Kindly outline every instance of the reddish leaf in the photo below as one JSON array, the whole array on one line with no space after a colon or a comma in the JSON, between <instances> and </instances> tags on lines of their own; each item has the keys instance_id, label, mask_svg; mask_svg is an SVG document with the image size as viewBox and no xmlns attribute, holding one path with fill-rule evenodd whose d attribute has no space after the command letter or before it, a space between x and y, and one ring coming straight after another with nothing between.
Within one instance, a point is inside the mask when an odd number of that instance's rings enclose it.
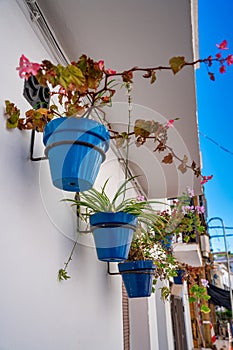
<instances>
[{"instance_id":1,"label":"reddish leaf","mask_svg":"<svg viewBox=\"0 0 233 350\"><path fill-rule=\"evenodd\" d=\"M208 74L210 78L210 80L215 81L215 77L213 73L209 72L208 73Z\"/></svg>"},{"instance_id":2,"label":"reddish leaf","mask_svg":"<svg viewBox=\"0 0 233 350\"><path fill-rule=\"evenodd\" d=\"M162 161L163 163L168 164L169 164L173 163L173 157L172 153L170 153L164 157Z\"/></svg>"},{"instance_id":3,"label":"reddish leaf","mask_svg":"<svg viewBox=\"0 0 233 350\"><path fill-rule=\"evenodd\" d=\"M133 81L132 82L133 76L133 72L131 71L124 71L122 75L122 78L124 82L127 82L132 83Z\"/></svg>"},{"instance_id":4,"label":"reddish leaf","mask_svg":"<svg viewBox=\"0 0 233 350\"><path fill-rule=\"evenodd\" d=\"M166 145L162 142L161 141L155 149L154 152L159 151L160 152L164 152L162 151L166 150Z\"/></svg>"}]
</instances>

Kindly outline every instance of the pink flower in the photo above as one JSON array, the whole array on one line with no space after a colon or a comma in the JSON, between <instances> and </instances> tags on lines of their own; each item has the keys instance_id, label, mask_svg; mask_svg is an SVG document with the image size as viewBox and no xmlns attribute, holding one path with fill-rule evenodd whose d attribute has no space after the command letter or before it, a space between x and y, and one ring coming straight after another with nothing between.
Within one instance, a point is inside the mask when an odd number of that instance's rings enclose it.
<instances>
[{"instance_id":1,"label":"pink flower","mask_svg":"<svg viewBox=\"0 0 233 350\"><path fill-rule=\"evenodd\" d=\"M98 63L99 69L102 71L104 68L104 61L102 60L101 59Z\"/></svg>"},{"instance_id":2,"label":"pink flower","mask_svg":"<svg viewBox=\"0 0 233 350\"><path fill-rule=\"evenodd\" d=\"M198 214L202 214L206 211L205 210L204 206L196 206L195 208Z\"/></svg>"},{"instance_id":3,"label":"pink flower","mask_svg":"<svg viewBox=\"0 0 233 350\"><path fill-rule=\"evenodd\" d=\"M187 193L190 198L192 198L194 195L194 190L188 187L187 188Z\"/></svg>"},{"instance_id":4,"label":"pink flower","mask_svg":"<svg viewBox=\"0 0 233 350\"><path fill-rule=\"evenodd\" d=\"M145 197L142 195L138 195L136 199L138 201L145 201Z\"/></svg>"},{"instance_id":5,"label":"pink flower","mask_svg":"<svg viewBox=\"0 0 233 350\"><path fill-rule=\"evenodd\" d=\"M115 75L116 74L116 70L109 69L105 71L107 72L106 73L110 75Z\"/></svg>"},{"instance_id":6,"label":"pink flower","mask_svg":"<svg viewBox=\"0 0 233 350\"><path fill-rule=\"evenodd\" d=\"M185 216L188 212L194 212L194 206L182 206L182 212Z\"/></svg>"},{"instance_id":7,"label":"pink flower","mask_svg":"<svg viewBox=\"0 0 233 350\"><path fill-rule=\"evenodd\" d=\"M173 127L173 124L175 120L173 119L169 120L166 124L166 128L168 129L169 127Z\"/></svg>"},{"instance_id":8,"label":"pink flower","mask_svg":"<svg viewBox=\"0 0 233 350\"><path fill-rule=\"evenodd\" d=\"M26 58L23 54L20 58L19 65L20 66L15 69L19 71L19 74L20 78L25 78L26 80L32 75L36 75L41 67L41 65L37 63L30 62L28 58Z\"/></svg>"},{"instance_id":9,"label":"pink flower","mask_svg":"<svg viewBox=\"0 0 233 350\"><path fill-rule=\"evenodd\" d=\"M208 280L204 279L201 279L201 284L202 282L203 287L208 287L209 285L209 284Z\"/></svg>"},{"instance_id":10,"label":"pink flower","mask_svg":"<svg viewBox=\"0 0 233 350\"><path fill-rule=\"evenodd\" d=\"M220 59L221 57L221 53L217 53L216 56L217 59Z\"/></svg>"},{"instance_id":11,"label":"pink flower","mask_svg":"<svg viewBox=\"0 0 233 350\"><path fill-rule=\"evenodd\" d=\"M233 55L231 54L229 55L228 55L226 59L227 63L229 66L233 64Z\"/></svg>"},{"instance_id":12,"label":"pink flower","mask_svg":"<svg viewBox=\"0 0 233 350\"><path fill-rule=\"evenodd\" d=\"M224 74L226 71L226 67L223 65L221 65L219 70L221 74Z\"/></svg>"},{"instance_id":13,"label":"pink flower","mask_svg":"<svg viewBox=\"0 0 233 350\"><path fill-rule=\"evenodd\" d=\"M224 40L219 44L216 44L217 47L221 50L227 50L230 48L227 48L227 42L228 41Z\"/></svg>"}]
</instances>

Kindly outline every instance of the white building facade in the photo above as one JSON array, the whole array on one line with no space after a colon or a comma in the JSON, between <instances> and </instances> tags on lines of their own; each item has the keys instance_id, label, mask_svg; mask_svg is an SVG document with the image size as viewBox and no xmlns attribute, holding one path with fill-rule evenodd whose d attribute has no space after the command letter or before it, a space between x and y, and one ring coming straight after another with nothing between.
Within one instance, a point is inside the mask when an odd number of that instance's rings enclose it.
<instances>
[{"instance_id":1,"label":"white building facade","mask_svg":"<svg viewBox=\"0 0 233 350\"><path fill-rule=\"evenodd\" d=\"M0 130L1 156L1 200L0 271L1 279L0 318L0 350L77 350L101 349L106 350L118 350L125 349L122 298L122 277L108 275L106 264L97 260L92 234L80 234L79 241L69 268L70 280L58 283L57 273L69 256L77 232L75 212L68 203L60 201L73 195L57 189L52 184L47 160L34 162L29 159L30 133L26 131L7 130L5 126L4 101L9 99L24 111L30 108L23 96L23 81L18 76L16 69L22 53L33 62L38 62L46 58L52 61L62 59L35 28L37 19L31 20L26 1L2 0L0 4L0 20L2 54L1 59L1 126ZM149 110L154 116L163 119L183 115L190 119L175 129L172 141L178 135L177 150L183 152L184 148L198 163L199 151L197 132L194 75L192 69L177 78L177 86L169 83L174 77L166 77L156 89L156 97L149 86L148 99L144 101L136 88L134 97L136 116L146 114ZM161 301L159 284L156 291L150 298L138 300L129 300L129 334L131 350L175 350L173 334L170 303ZM164 56L168 59L173 55L187 53L189 60L193 59L192 7L188 1L177 1L168 8L169 1L159 1L157 7L161 17L161 32L155 34L155 43L151 42L149 46L158 45L158 62L162 63ZM134 148L131 154L132 172L142 169L143 181L139 184L146 195L151 198L166 198L179 195L187 185L193 185L198 193L199 189L197 181L190 173L182 178L175 166L164 170L149 149L137 153ZM132 62L131 48L117 57L113 57L114 39L118 48L123 37L118 38L116 28L108 51L103 47L105 26L100 31L100 44L91 48L91 31L86 34L87 38L81 38L78 50L101 59L107 57L108 64L113 68L122 68L131 60L132 64L144 64L146 58L142 55L137 57L135 45L131 45L136 60ZM111 149L97 179L95 186L101 186L107 177L111 178L111 190L119 184L124 177L124 170L120 165L115 149ZM180 296L185 304L185 319L188 350L192 350L192 337L186 286ZM120 96L109 113L117 125L118 113L127 113L127 104L124 96ZM88 9L90 2L78 1L83 18L77 36L81 36L88 28ZM165 45L173 26L169 27L166 33L163 29L167 22L172 22L182 39L173 44ZM105 16L109 31L115 24L116 6L112 4L113 8L112 13L108 8L109 4L102 2L103 7L107 12ZM66 6L66 2L48 2L48 8L43 8L45 1L37 1L46 14L48 10L59 11L62 5ZM37 134L34 153L37 157L43 155L44 149L41 140L41 135ZM178 12L174 12L175 20L167 15L178 5L182 5ZM73 59L72 55L76 53L65 49L64 56ZM68 24L61 33L60 42L63 34L70 31ZM139 15L134 21L140 21L139 7L133 16ZM141 38L142 51L148 47ZM124 116L120 114L119 123L124 124ZM152 64L153 57L149 56L147 64ZM177 18L184 18L184 23L178 23ZM131 1L125 2L126 9L131 5ZM94 19L95 3L90 22ZM169 96L174 94L176 95L170 103ZM119 18L118 24L119 32L122 24ZM144 5L150 9L151 1ZM164 94L168 88L168 101ZM133 19L129 17L129 29ZM172 170L176 176L171 178ZM182 28L186 28L187 32L183 33ZM122 7L123 21L125 14ZM138 0L134 7L139 6Z\"/></svg>"}]
</instances>

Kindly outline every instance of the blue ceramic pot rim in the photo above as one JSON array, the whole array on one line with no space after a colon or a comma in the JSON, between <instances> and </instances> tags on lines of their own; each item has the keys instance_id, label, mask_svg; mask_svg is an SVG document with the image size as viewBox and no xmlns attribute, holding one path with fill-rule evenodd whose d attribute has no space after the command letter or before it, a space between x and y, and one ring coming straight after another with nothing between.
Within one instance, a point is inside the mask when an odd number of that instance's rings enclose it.
<instances>
[{"instance_id":1,"label":"blue ceramic pot rim","mask_svg":"<svg viewBox=\"0 0 233 350\"><path fill-rule=\"evenodd\" d=\"M141 271L145 270L145 272L149 271L149 272L153 273L153 272L156 268L157 267L153 264L153 260L140 260L136 261L128 261L121 263L118 264L118 268L120 273L126 273L130 271L140 270Z\"/></svg>"},{"instance_id":2,"label":"blue ceramic pot rim","mask_svg":"<svg viewBox=\"0 0 233 350\"><path fill-rule=\"evenodd\" d=\"M182 277L185 273L185 271L181 269L177 269L179 270L176 270L177 274L178 275L173 277Z\"/></svg>"},{"instance_id":3,"label":"blue ceramic pot rim","mask_svg":"<svg viewBox=\"0 0 233 350\"><path fill-rule=\"evenodd\" d=\"M90 217L90 222L91 226L103 227L109 225L114 225L112 226L119 225L126 225L130 226L135 229L137 225L137 217L134 215L129 213L123 212L97 212L99 213L92 214Z\"/></svg>"},{"instance_id":4,"label":"blue ceramic pot rim","mask_svg":"<svg viewBox=\"0 0 233 350\"><path fill-rule=\"evenodd\" d=\"M45 126L43 140L44 145L46 145L49 138L53 133L64 131L69 131L69 130L73 131L75 130L84 131L88 133L92 134L104 141L108 141L110 140L110 136L109 132L105 126L94 120L85 118L65 117L60 117L62 118L57 118L52 120ZM64 129L61 130L61 126L64 122ZM70 123L71 125L70 127L65 124ZM80 128L79 124L83 124Z\"/></svg>"}]
</instances>

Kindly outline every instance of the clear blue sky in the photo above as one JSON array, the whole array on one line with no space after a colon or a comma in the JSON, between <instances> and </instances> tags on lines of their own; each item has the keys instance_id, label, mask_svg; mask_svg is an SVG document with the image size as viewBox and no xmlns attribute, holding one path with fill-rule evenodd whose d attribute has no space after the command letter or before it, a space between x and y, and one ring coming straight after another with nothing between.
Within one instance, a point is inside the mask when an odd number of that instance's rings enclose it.
<instances>
[{"instance_id":1,"label":"clear blue sky","mask_svg":"<svg viewBox=\"0 0 233 350\"><path fill-rule=\"evenodd\" d=\"M197 85L198 119L200 132L211 138L221 146L224 147L232 153L226 152L216 145L200 134L200 140L203 164L203 175L209 175L213 174L213 179L205 185L205 192L207 200L208 215L208 219L216 216L223 219L225 226L232 226L233 228L233 66L227 67L227 72L223 74L218 73L218 65L211 69L216 72L215 76L216 80L213 83L209 78L205 67L203 64L197 72ZM229 49L226 53L233 53L233 1L229 0L199 0L199 46L200 58L204 58L216 54L218 50L215 44L227 39ZM233 237L227 237L228 247L233 253ZM219 249L218 244L222 244L222 240L215 240L211 241L215 243L215 250ZM213 221L210 225L218 225L219 221ZM233 234L233 230L227 230L227 234ZM218 231L219 234L223 231ZM215 234L214 230L211 231Z\"/></svg>"}]
</instances>

